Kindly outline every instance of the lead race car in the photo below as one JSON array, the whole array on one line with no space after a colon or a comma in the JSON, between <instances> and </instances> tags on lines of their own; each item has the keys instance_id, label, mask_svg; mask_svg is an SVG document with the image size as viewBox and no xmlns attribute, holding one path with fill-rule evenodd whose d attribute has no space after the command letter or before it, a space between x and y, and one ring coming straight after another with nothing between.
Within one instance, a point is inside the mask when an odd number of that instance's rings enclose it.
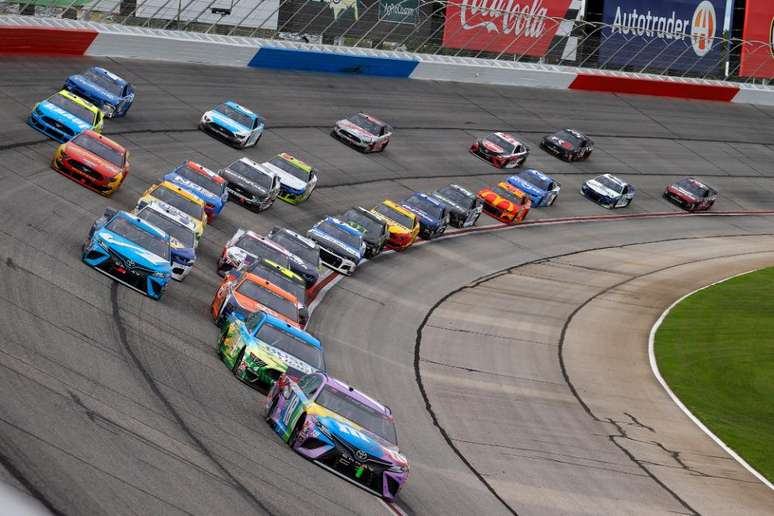
<instances>
[{"instance_id":1,"label":"lead race car","mask_svg":"<svg viewBox=\"0 0 774 516\"><path fill-rule=\"evenodd\" d=\"M692 177L686 177L666 187L663 195L666 199L687 211L705 211L711 208L716 201L718 192L713 188Z\"/></svg>"},{"instance_id":2,"label":"lead race car","mask_svg":"<svg viewBox=\"0 0 774 516\"><path fill-rule=\"evenodd\" d=\"M529 147L519 141L510 134L502 132L496 132L477 139L471 146L469 150L471 154L491 164L497 168L515 168L522 165L526 160L529 154Z\"/></svg>"},{"instance_id":3,"label":"lead race car","mask_svg":"<svg viewBox=\"0 0 774 516\"><path fill-rule=\"evenodd\" d=\"M578 161L587 159L592 153L594 146L593 140L584 134L574 129L563 129L551 135L547 135L541 140L540 147L549 153L565 161Z\"/></svg>"},{"instance_id":4,"label":"lead race car","mask_svg":"<svg viewBox=\"0 0 774 516\"><path fill-rule=\"evenodd\" d=\"M135 97L135 91L133 86L119 76L103 68L94 66L79 74L72 75L67 78L64 85L65 89L91 102L100 108L106 118L116 118L125 116L127 112L132 105Z\"/></svg>"},{"instance_id":5,"label":"lead race car","mask_svg":"<svg viewBox=\"0 0 774 516\"><path fill-rule=\"evenodd\" d=\"M507 182L514 186L529 196L533 207L548 207L554 204L560 192L561 184L537 169L526 169L518 174L508 178Z\"/></svg>"},{"instance_id":6,"label":"lead race car","mask_svg":"<svg viewBox=\"0 0 774 516\"><path fill-rule=\"evenodd\" d=\"M635 187L616 177L610 174L604 174L583 182L581 189L581 194L587 198L600 205L609 209L620 208L626 207L630 205L635 195L636 191Z\"/></svg>"},{"instance_id":7,"label":"lead race car","mask_svg":"<svg viewBox=\"0 0 774 516\"><path fill-rule=\"evenodd\" d=\"M331 134L335 138L362 152L379 152L384 151L390 141L393 129L386 123L370 115L360 112L343 119L336 122Z\"/></svg>"},{"instance_id":8,"label":"lead race car","mask_svg":"<svg viewBox=\"0 0 774 516\"><path fill-rule=\"evenodd\" d=\"M265 126L265 122L262 116L232 101L227 101L204 113L199 124L199 129L237 148L244 148L256 145L263 133Z\"/></svg>"}]
</instances>

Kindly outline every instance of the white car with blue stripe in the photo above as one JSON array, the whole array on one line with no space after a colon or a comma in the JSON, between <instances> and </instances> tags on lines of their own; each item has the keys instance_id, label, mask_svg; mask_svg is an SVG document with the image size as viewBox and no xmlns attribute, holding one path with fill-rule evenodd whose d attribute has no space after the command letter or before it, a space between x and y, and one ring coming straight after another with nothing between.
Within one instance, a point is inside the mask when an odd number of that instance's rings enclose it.
<instances>
[{"instance_id":1,"label":"white car with blue stripe","mask_svg":"<svg viewBox=\"0 0 774 516\"><path fill-rule=\"evenodd\" d=\"M264 130L265 122L262 116L232 101L227 101L204 113L198 126L201 130L235 147L242 148L253 146L260 140Z\"/></svg>"}]
</instances>

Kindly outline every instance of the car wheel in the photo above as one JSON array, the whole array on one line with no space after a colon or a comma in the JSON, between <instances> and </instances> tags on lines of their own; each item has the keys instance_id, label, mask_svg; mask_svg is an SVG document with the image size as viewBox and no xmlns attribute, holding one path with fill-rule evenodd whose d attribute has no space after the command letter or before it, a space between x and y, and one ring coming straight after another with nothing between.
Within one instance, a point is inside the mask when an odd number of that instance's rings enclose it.
<instances>
[{"instance_id":1,"label":"car wheel","mask_svg":"<svg viewBox=\"0 0 774 516\"><path fill-rule=\"evenodd\" d=\"M305 414L302 413L297 422L289 438L288 443L290 447L294 448L296 444L301 444L296 442L300 439L299 435L305 421Z\"/></svg>"},{"instance_id":2,"label":"car wheel","mask_svg":"<svg viewBox=\"0 0 774 516\"><path fill-rule=\"evenodd\" d=\"M279 398L279 394L277 394L273 399L271 404L268 409L264 409L266 410L265 415L265 419L267 423L271 424L271 418L273 413L276 408Z\"/></svg>"},{"instance_id":3,"label":"car wheel","mask_svg":"<svg viewBox=\"0 0 774 516\"><path fill-rule=\"evenodd\" d=\"M240 351L234 364L232 368L232 373L236 374L243 359L245 351L245 350L244 346Z\"/></svg>"},{"instance_id":4,"label":"car wheel","mask_svg":"<svg viewBox=\"0 0 774 516\"><path fill-rule=\"evenodd\" d=\"M588 159L591 155L593 151L594 150L589 150L585 152L584 159Z\"/></svg>"},{"instance_id":5,"label":"car wheel","mask_svg":"<svg viewBox=\"0 0 774 516\"><path fill-rule=\"evenodd\" d=\"M548 201L545 205L546 207L550 207L553 206L557 198L557 196L555 195L551 195Z\"/></svg>"}]
</instances>

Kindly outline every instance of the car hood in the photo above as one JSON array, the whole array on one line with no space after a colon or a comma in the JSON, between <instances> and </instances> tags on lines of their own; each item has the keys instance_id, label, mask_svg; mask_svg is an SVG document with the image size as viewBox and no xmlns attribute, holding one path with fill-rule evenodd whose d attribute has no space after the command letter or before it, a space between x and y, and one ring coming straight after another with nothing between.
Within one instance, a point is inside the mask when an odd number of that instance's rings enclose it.
<instances>
[{"instance_id":1,"label":"car hood","mask_svg":"<svg viewBox=\"0 0 774 516\"><path fill-rule=\"evenodd\" d=\"M483 201L492 206L499 207L497 206L502 202L508 203L508 211L512 211L516 208L515 204L509 200L501 196L495 192L490 190L485 190L480 192L479 196Z\"/></svg>"},{"instance_id":2,"label":"car hood","mask_svg":"<svg viewBox=\"0 0 774 516\"><path fill-rule=\"evenodd\" d=\"M311 229L309 232L309 236L320 243L318 244L332 246L337 249L343 251L347 254L356 259L360 259L360 250L354 248L322 231L315 229Z\"/></svg>"},{"instance_id":3,"label":"car hood","mask_svg":"<svg viewBox=\"0 0 774 516\"><path fill-rule=\"evenodd\" d=\"M214 110L206 111L205 115L209 117L212 121L234 132L250 132L251 129L241 124L219 112Z\"/></svg>"},{"instance_id":4,"label":"car hood","mask_svg":"<svg viewBox=\"0 0 774 516\"><path fill-rule=\"evenodd\" d=\"M560 147L566 150L573 150L574 146L571 142L564 140L556 136L548 136L544 141Z\"/></svg>"},{"instance_id":5,"label":"car hood","mask_svg":"<svg viewBox=\"0 0 774 516\"><path fill-rule=\"evenodd\" d=\"M74 115L55 105L47 101L41 101L36 108L42 115L52 118L57 121L66 125L77 133L90 129L92 125L82 120Z\"/></svg>"},{"instance_id":6,"label":"car hood","mask_svg":"<svg viewBox=\"0 0 774 516\"><path fill-rule=\"evenodd\" d=\"M398 448L385 442L367 430L343 417L336 415L321 415L317 416L317 421L321 424L338 440L348 445L356 454L359 449L368 454L368 456L385 462L396 463L391 453L398 453Z\"/></svg>"},{"instance_id":7,"label":"car hood","mask_svg":"<svg viewBox=\"0 0 774 516\"><path fill-rule=\"evenodd\" d=\"M544 195L547 192L524 179L518 176L513 176L508 178L507 182L518 188L525 193L534 197L539 197Z\"/></svg>"},{"instance_id":8,"label":"car hood","mask_svg":"<svg viewBox=\"0 0 774 516\"><path fill-rule=\"evenodd\" d=\"M226 168L222 173L222 177L229 182L237 185L253 193L264 195L268 193L266 189L256 183L241 175Z\"/></svg>"},{"instance_id":9,"label":"car hood","mask_svg":"<svg viewBox=\"0 0 774 516\"><path fill-rule=\"evenodd\" d=\"M66 154L71 157L91 168L97 170L115 175L119 174L122 170L121 168L110 162L77 145L71 141L65 145Z\"/></svg>"},{"instance_id":10,"label":"car hood","mask_svg":"<svg viewBox=\"0 0 774 516\"><path fill-rule=\"evenodd\" d=\"M308 183L298 178L276 166L268 162L262 164L274 173L279 177L282 184L290 188L297 190L304 190L307 186Z\"/></svg>"},{"instance_id":11,"label":"car hood","mask_svg":"<svg viewBox=\"0 0 774 516\"><path fill-rule=\"evenodd\" d=\"M142 267L160 272L169 272L171 268L170 262L139 246L133 242L115 233L103 228L95 234L95 238L114 253L126 259L134 262L138 265Z\"/></svg>"},{"instance_id":12,"label":"car hood","mask_svg":"<svg viewBox=\"0 0 774 516\"><path fill-rule=\"evenodd\" d=\"M504 153L504 149L500 146L486 139L482 139L480 143L484 148L490 152L499 154Z\"/></svg>"},{"instance_id":13,"label":"car hood","mask_svg":"<svg viewBox=\"0 0 774 516\"><path fill-rule=\"evenodd\" d=\"M121 97L115 95L93 82L79 74L68 77L70 78L67 79L81 88L88 91L93 95L104 101L106 101L112 104L116 104L121 101Z\"/></svg>"},{"instance_id":14,"label":"car hood","mask_svg":"<svg viewBox=\"0 0 774 516\"><path fill-rule=\"evenodd\" d=\"M221 198L217 195L185 178L174 173L170 173L163 177L164 181L169 181L189 191L209 204L218 204L221 202Z\"/></svg>"},{"instance_id":15,"label":"car hood","mask_svg":"<svg viewBox=\"0 0 774 516\"><path fill-rule=\"evenodd\" d=\"M359 136L367 138L376 138L376 136L363 128L352 122L346 119L338 121L336 125L340 127L354 133Z\"/></svg>"},{"instance_id":16,"label":"car hood","mask_svg":"<svg viewBox=\"0 0 774 516\"><path fill-rule=\"evenodd\" d=\"M621 194L607 187L592 178L591 180L587 181L586 184L587 186L596 192L605 196L609 198L618 198Z\"/></svg>"},{"instance_id":17,"label":"car hood","mask_svg":"<svg viewBox=\"0 0 774 516\"><path fill-rule=\"evenodd\" d=\"M669 189L671 192L676 193L690 200L698 200L698 197L689 192L681 187L676 185L670 185Z\"/></svg>"}]
</instances>

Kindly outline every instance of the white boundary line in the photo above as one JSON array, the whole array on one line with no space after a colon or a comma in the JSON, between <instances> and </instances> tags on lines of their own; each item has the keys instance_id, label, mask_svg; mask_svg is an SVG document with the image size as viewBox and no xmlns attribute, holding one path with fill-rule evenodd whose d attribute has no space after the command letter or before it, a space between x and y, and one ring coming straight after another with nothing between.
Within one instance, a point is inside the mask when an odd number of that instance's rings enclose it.
<instances>
[{"instance_id":1,"label":"white boundary line","mask_svg":"<svg viewBox=\"0 0 774 516\"><path fill-rule=\"evenodd\" d=\"M693 414L682 402L675 394L668 385L660 373L655 357L654 346L655 336L662 323L674 307L687 298L699 292L738 277L752 273L761 269L757 269L733 275L697 289L689 293L684 295L671 304L660 316L651 329L648 340L648 351L649 359L652 371L658 381L674 402L698 427L726 452L738 462L742 466L770 489L774 490L774 485L760 473L751 466L740 456L720 439Z\"/></svg>"}]
</instances>

